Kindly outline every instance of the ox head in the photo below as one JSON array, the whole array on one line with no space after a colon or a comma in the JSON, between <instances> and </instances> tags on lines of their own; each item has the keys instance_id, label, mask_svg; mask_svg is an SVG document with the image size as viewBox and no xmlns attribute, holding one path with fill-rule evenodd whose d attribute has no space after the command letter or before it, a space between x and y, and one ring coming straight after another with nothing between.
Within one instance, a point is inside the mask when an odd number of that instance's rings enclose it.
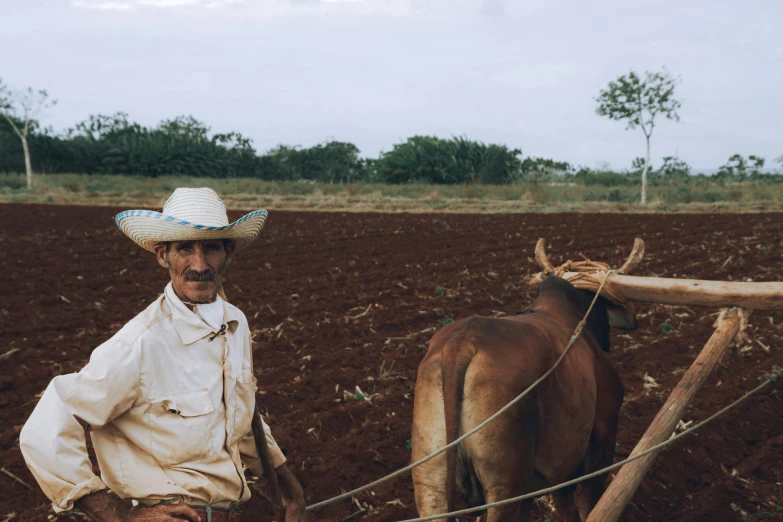
<instances>
[{"instance_id":1,"label":"ox head","mask_svg":"<svg viewBox=\"0 0 783 522\"><path fill-rule=\"evenodd\" d=\"M548 275L539 286L537 297L531 308L537 311L544 311L553 316L562 318L564 323L574 325L582 319L596 295L592 292L576 288L567 280L554 275ZM610 332L611 327L627 330L634 330L637 326L635 315L623 306L613 304L610 300L599 295L587 320L585 331L589 331L595 339L598 345L603 351L608 351L611 347Z\"/></svg>"},{"instance_id":2,"label":"ox head","mask_svg":"<svg viewBox=\"0 0 783 522\"><path fill-rule=\"evenodd\" d=\"M623 306L615 304L604 296L599 296L587 321L587 327L592 333L602 350L608 351L611 346L609 333L611 327L627 330L634 330L637 326L637 321L633 313ZM554 275L547 275L539 287L537 301L553 298L562 303L566 302L571 305L569 310L578 321L583 317L595 297L595 293L590 291L576 288L569 281ZM633 270L641 262L644 252L644 243L640 238L636 238L631 254L627 260L618 271L626 274ZM545 272L551 272L556 270L549 261L544 249L544 240L540 239L536 247L536 260ZM557 306L551 310L560 310Z\"/></svg>"}]
</instances>

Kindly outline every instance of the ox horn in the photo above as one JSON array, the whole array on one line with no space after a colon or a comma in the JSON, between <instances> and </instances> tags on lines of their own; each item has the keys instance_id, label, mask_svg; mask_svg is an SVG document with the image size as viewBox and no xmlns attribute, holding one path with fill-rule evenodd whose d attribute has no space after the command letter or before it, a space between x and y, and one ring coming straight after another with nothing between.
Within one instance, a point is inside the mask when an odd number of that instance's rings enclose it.
<instances>
[{"instance_id":1,"label":"ox horn","mask_svg":"<svg viewBox=\"0 0 783 522\"><path fill-rule=\"evenodd\" d=\"M631 253L626 261L618 271L619 273L628 274L636 268L641 262L643 258L645 250L645 244L643 240L637 237L635 240Z\"/></svg>"},{"instance_id":2,"label":"ox horn","mask_svg":"<svg viewBox=\"0 0 783 522\"><path fill-rule=\"evenodd\" d=\"M537 243L535 249L535 258L540 267L546 272L554 271L555 269L549 260L546 254L545 249L545 238L540 238Z\"/></svg>"}]
</instances>

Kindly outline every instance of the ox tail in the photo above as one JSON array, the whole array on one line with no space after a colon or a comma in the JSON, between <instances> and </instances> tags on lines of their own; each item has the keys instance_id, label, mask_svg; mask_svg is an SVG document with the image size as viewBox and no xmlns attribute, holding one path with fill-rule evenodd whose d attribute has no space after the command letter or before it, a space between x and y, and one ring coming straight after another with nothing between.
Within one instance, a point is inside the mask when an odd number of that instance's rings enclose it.
<instances>
[{"instance_id":1,"label":"ox tail","mask_svg":"<svg viewBox=\"0 0 783 522\"><path fill-rule=\"evenodd\" d=\"M477 349L472 343L461 340L451 340L444 346L442 369L444 404L447 445L451 443L459 437L461 414L465 375L469 364ZM447 449L446 488L448 512L454 511L455 507L457 490L457 463L458 449L457 446ZM453 522L454 518L449 518L447 522Z\"/></svg>"}]
</instances>

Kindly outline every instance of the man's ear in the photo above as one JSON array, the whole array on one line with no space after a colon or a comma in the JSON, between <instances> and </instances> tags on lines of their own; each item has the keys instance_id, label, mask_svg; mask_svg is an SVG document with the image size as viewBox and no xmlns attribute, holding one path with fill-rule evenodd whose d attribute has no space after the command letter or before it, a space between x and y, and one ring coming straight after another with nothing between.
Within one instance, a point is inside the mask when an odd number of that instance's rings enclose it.
<instances>
[{"instance_id":1,"label":"man's ear","mask_svg":"<svg viewBox=\"0 0 783 522\"><path fill-rule=\"evenodd\" d=\"M155 245L155 253L158 261L161 266L168 269L169 265L166 256L166 247L165 243L161 242Z\"/></svg>"},{"instance_id":2,"label":"man's ear","mask_svg":"<svg viewBox=\"0 0 783 522\"><path fill-rule=\"evenodd\" d=\"M634 314L624 307L617 305L609 304L607 308L607 313L609 324L612 327L625 330L635 330L637 327L637 321Z\"/></svg>"}]
</instances>

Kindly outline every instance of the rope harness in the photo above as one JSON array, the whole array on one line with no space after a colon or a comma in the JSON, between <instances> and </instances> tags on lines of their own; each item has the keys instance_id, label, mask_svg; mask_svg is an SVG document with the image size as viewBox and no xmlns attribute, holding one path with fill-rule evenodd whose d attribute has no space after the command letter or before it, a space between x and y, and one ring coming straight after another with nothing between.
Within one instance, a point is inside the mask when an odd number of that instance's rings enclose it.
<instances>
[{"instance_id":1,"label":"rope harness","mask_svg":"<svg viewBox=\"0 0 783 522\"><path fill-rule=\"evenodd\" d=\"M610 281L606 277L609 272L618 272L611 269L608 264L591 260L582 255L584 261L573 261L569 260L553 270L546 273L566 279L576 288L586 290L603 296L617 305L629 307L631 304L618 288Z\"/></svg>"}]
</instances>

